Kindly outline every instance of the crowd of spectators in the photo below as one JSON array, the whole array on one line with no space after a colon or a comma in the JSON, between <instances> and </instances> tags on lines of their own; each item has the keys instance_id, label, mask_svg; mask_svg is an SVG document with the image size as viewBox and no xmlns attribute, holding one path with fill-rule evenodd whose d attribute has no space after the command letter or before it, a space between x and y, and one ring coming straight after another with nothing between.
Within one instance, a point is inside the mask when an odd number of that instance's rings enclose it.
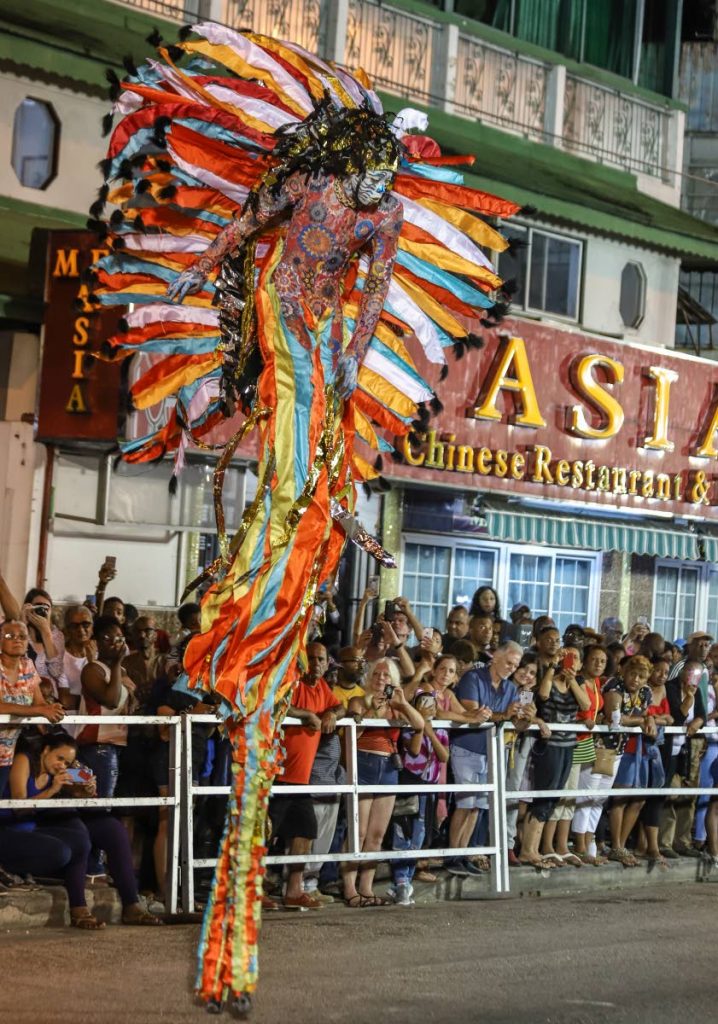
<instances>
[{"instance_id":1,"label":"crowd of spectators","mask_svg":"<svg viewBox=\"0 0 718 1024\"><path fill-rule=\"evenodd\" d=\"M470 852L489 843L487 792L361 793L358 810L359 849L367 854L391 850L389 889L377 892L377 858L321 862L322 857L348 848L345 800L311 787L343 785L351 753L340 718L355 718L357 736L356 769L360 786L486 785L489 771L488 728L504 725L507 790L521 795L507 804L506 825L510 865L546 870L602 866L612 860L630 869L643 862L664 871L678 857L704 858L718 868L718 800L681 794L682 789L718 786L718 738L702 728L714 724L717 714L718 646L704 631L670 643L641 618L627 630L613 617L594 630L572 623L561 633L552 619L517 602L503 618L496 591L479 587L468 606L451 607L444 623L423 624L404 596L380 604L374 578L361 598L349 636L332 601L316 609L303 677L294 690L289 714L301 723L285 728L283 761L270 804L268 839L272 853L311 858L268 873L264 909L317 910L339 898L352 908L413 904L414 881L436 882L439 870L464 878L489 871L488 860ZM35 587L18 603L0 576L0 603L4 617L0 649L0 714L38 718L37 726L0 726L0 796L21 798L168 796L170 767L168 727L94 723L62 725L65 714L94 716L208 714L216 708L175 688L186 643L201 628L198 604L180 606L177 633L172 637L151 617L104 593L116 574L113 558L101 565L95 598L55 611L50 594ZM0 815L0 894L27 878L60 878L67 889L73 926L93 930L102 926L85 905L86 886L113 883L120 893L124 924L161 924L167 861L167 808L93 809L91 802L77 809L1 810ZM226 786L230 779L230 751L218 725L197 722L191 727L193 781ZM197 799L194 824L198 856L213 857L222 828L224 797ZM612 789L651 789L651 794L612 796ZM437 859L432 850L456 850L451 858ZM665 733L670 725L685 726L684 734ZM305 796L281 790L305 785Z\"/></svg>"}]
</instances>

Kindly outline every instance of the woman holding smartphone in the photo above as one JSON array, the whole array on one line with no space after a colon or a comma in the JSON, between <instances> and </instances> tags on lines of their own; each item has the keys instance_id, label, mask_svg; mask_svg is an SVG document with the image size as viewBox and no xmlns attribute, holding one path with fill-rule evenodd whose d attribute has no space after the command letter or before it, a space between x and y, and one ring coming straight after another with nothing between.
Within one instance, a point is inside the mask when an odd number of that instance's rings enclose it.
<instances>
[{"instance_id":1,"label":"woman holding smartphone","mask_svg":"<svg viewBox=\"0 0 718 1024\"><path fill-rule=\"evenodd\" d=\"M541 738L535 743L532 754L533 781L535 790L554 790L556 795L535 798L530 806L524 831L524 842L520 858L521 862L545 868L547 860L563 867L564 856L553 850L553 843L557 822L551 819L572 767L573 753L576 742L576 732L552 731L549 739ZM581 655L577 648L564 648L558 651L558 660L551 666L553 671L545 671L536 691L536 704L539 716L547 724L576 724L579 711L590 709L590 700L577 675L581 668Z\"/></svg>"},{"instance_id":2,"label":"woman holding smartphone","mask_svg":"<svg viewBox=\"0 0 718 1024\"><path fill-rule=\"evenodd\" d=\"M408 703L401 686L398 667L392 659L382 658L368 666L364 698L351 698L347 713L363 720L377 718L396 722L396 726L371 728L357 731L357 768L359 785L396 785L401 764L397 747L401 725L423 732L424 720L421 714ZM359 835L361 851L378 851L390 821L395 801L395 793L366 793L359 797ZM377 862L371 861L360 864L350 862L343 865L344 898L347 906L354 908L382 906L392 902L375 895L372 889Z\"/></svg>"},{"instance_id":3,"label":"woman holding smartphone","mask_svg":"<svg viewBox=\"0 0 718 1024\"><path fill-rule=\"evenodd\" d=\"M9 871L62 877L68 896L72 926L84 930L97 930L105 927L87 908L85 894L88 855L93 844L106 852L109 869L122 901L122 923L128 925L158 925L161 920L145 911L139 901L128 835L121 823L111 815L89 816L85 820L72 810L53 811L48 804L48 808L11 812L0 830L0 860ZM44 734L37 753L17 753L10 774L10 794L12 799L34 799L49 801L61 795L85 797L95 796L95 780L87 770L77 773L77 742L64 732Z\"/></svg>"}]
</instances>

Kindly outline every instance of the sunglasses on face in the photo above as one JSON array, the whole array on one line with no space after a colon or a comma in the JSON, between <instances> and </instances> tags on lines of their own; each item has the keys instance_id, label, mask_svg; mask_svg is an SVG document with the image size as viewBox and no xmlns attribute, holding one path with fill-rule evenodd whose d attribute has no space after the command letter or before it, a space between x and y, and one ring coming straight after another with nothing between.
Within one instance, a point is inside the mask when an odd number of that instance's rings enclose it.
<instances>
[{"instance_id":1,"label":"sunglasses on face","mask_svg":"<svg viewBox=\"0 0 718 1024\"><path fill-rule=\"evenodd\" d=\"M104 641L110 644L118 644L123 642L124 638L121 634L119 635L105 635L100 638Z\"/></svg>"},{"instance_id":2,"label":"sunglasses on face","mask_svg":"<svg viewBox=\"0 0 718 1024\"><path fill-rule=\"evenodd\" d=\"M23 633L16 633L5 632L3 635L3 639L11 641L15 640L20 641L26 642L28 639L27 634Z\"/></svg>"},{"instance_id":3,"label":"sunglasses on face","mask_svg":"<svg viewBox=\"0 0 718 1024\"><path fill-rule=\"evenodd\" d=\"M92 621L82 620L84 621L73 622L69 624L71 629L92 629Z\"/></svg>"}]
</instances>

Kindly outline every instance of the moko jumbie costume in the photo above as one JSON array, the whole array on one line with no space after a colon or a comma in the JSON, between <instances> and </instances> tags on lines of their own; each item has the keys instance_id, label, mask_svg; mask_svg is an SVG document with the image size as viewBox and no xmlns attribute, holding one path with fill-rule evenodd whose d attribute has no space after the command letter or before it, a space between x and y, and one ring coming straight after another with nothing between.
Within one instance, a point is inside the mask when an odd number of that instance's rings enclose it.
<instances>
[{"instance_id":1,"label":"moko jumbie costume","mask_svg":"<svg viewBox=\"0 0 718 1024\"><path fill-rule=\"evenodd\" d=\"M186 647L184 685L198 695L216 694L233 751L233 788L199 949L198 994L216 1012L228 998L238 1014L246 1013L256 983L267 804L272 781L282 765L281 723L304 665L308 627L317 593L334 577L347 536L389 566L393 559L354 519L355 484L380 480L381 458L438 404L433 389L417 371L409 349L418 344L429 361L444 366L446 347L461 352L480 342L469 331L470 322L492 323L501 282L482 249L505 250L507 242L484 218L508 217L518 206L464 185L456 166L472 158L444 157L431 138L409 133L427 122L416 110L387 116L364 74L324 62L296 45L206 22L193 27L176 46L157 44L157 57L112 83L114 102L104 184L90 213L112 250L93 267L92 301L131 308L109 345L115 358L143 351L163 356L131 387L131 399L138 410L174 398L167 420L155 434L122 445L127 461L153 460L172 452L180 469L186 444L212 449L213 430L230 415L240 424L222 451L214 482L221 556L202 575L212 582L202 601L202 630ZM222 475L237 446L253 430L259 453L257 493L233 538L226 535L221 502ZM104 220L107 203L116 209Z\"/></svg>"}]
</instances>

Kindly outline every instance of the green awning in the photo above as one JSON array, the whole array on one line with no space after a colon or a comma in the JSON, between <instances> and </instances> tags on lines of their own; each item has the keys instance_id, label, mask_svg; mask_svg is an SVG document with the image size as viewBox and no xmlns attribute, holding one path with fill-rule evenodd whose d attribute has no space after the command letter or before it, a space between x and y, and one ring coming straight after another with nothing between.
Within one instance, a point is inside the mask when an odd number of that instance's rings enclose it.
<instances>
[{"instance_id":1,"label":"green awning","mask_svg":"<svg viewBox=\"0 0 718 1024\"><path fill-rule=\"evenodd\" d=\"M718 562L718 537L714 536L702 536L699 540L699 545L702 550L704 560L709 563L714 563Z\"/></svg>"},{"instance_id":2,"label":"green awning","mask_svg":"<svg viewBox=\"0 0 718 1024\"><path fill-rule=\"evenodd\" d=\"M687 530L671 529L644 524L632 524L548 515L537 515L521 512L485 509L485 513L489 534L493 539L601 551L623 551L628 553L686 560L698 560L700 556L696 535ZM711 538L710 542L718 554L718 539Z\"/></svg>"}]
</instances>

